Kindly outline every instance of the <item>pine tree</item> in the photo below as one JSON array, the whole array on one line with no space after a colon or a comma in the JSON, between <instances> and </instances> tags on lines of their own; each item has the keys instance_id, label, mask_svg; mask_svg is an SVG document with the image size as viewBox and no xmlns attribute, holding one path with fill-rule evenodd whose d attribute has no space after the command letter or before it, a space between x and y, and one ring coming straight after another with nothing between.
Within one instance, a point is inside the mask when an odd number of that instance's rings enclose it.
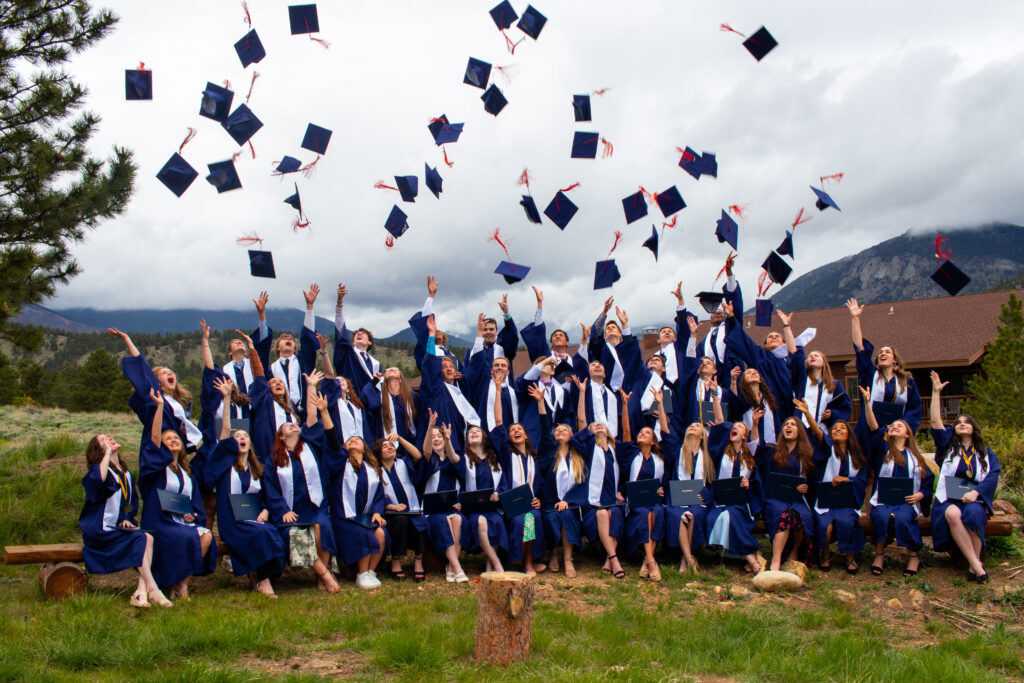
<instances>
[{"instance_id":1,"label":"pine tree","mask_svg":"<svg viewBox=\"0 0 1024 683\"><path fill-rule=\"evenodd\" d=\"M983 423L1017 430L1024 429L1024 315L1021 302L1012 292L1007 302L1003 304L1000 318L1001 324L996 337L987 347L981 374L969 380L968 391L974 396L965 403L964 410Z\"/></svg>"},{"instance_id":2,"label":"pine tree","mask_svg":"<svg viewBox=\"0 0 1024 683\"><path fill-rule=\"evenodd\" d=\"M81 111L87 92L61 68L72 56L107 36L118 19L106 9L93 14L87 0L18 0L0 3L0 336L21 346L36 347L42 342L38 330L10 325L23 303L39 303L80 271L69 248L102 220L122 213L133 190L135 170L130 150L115 147L112 158L102 161L89 155L87 145L100 120L95 114Z\"/></svg>"},{"instance_id":3,"label":"pine tree","mask_svg":"<svg viewBox=\"0 0 1024 683\"><path fill-rule=\"evenodd\" d=\"M123 410L127 400L131 393L131 386L120 370L119 363L115 357L103 349L95 349L79 369L71 386L69 410L91 412L107 410Z\"/></svg>"}]
</instances>

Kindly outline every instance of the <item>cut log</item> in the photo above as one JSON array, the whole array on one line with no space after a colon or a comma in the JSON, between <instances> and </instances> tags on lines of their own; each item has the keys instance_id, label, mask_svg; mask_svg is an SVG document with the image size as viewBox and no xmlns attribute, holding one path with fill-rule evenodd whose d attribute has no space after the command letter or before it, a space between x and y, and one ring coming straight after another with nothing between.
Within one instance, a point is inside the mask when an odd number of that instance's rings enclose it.
<instances>
[{"instance_id":1,"label":"cut log","mask_svg":"<svg viewBox=\"0 0 1024 683\"><path fill-rule=\"evenodd\" d=\"M85 592L88 582L86 573L80 565L72 562L59 562L54 564L44 564L39 570L39 582L41 590L49 599L60 600Z\"/></svg>"},{"instance_id":2,"label":"cut log","mask_svg":"<svg viewBox=\"0 0 1024 683\"><path fill-rule=\"evenodd\" d=\"M79 543L63 543L59 544L39 545L6 546L4 550L4 563L9 565L16 564L30 564L56 562L79 562L83 561L82 551L83 545Z\"/></svg>"},{"instance_id":3,"label":"cut log","mask_svg":"<svg viewBox=\"0 0 1024 683\"><path fill-rule=\"evenodd\" d=\"M526 574L518 572L486 572L481 575L478 590L478 606L476 640L476 661L504 666L514 662L529 660L532 637L532 611L534 584Z\"/></svg>"}]
</instances>

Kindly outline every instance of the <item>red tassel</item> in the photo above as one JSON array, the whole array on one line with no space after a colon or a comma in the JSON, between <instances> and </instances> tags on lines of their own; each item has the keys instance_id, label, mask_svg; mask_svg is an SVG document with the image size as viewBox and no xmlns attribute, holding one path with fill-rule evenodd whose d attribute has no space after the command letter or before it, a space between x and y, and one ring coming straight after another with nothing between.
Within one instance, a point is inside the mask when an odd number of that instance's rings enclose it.
<instances>
[{"instance_id":1,"label":"red tassel","mask_svg":"<svg viewBox=\"0 0 1024 683\"><path fill-rule=\"evenodd\" d=\"M249 139L248 144L253 159L257 158L256 157L256 155L253 144Z\"/></svg>"},{"instance_id":2,"label":"red tassel","mask_svg":"<svg viewBox=\"0 0 1024 683\"><path fill-rule=\"evenodd\" d=\"M450 168L454 166L454 163L449 160L447 156L446 150L443 145L442 147L444 163Z\"/></svg>"},{"instance_id":3,"label":"red tassel","mask_svg":"<svg viewBox=\"0 0 1024 683\"><path fill-rule=\"evenodd\" d=\"M608 253L609 258L617 247L623 235L622 231L615 231L613 234L615 239L614 240L613 245Z\"/></svg>"},{"instance_id":4,"label":"red tassel","mask_svg":"<svg viewBox=\"0 0 1024 683\"><path fill-rule=\"evenodd\" d=\"M232 155L231 159L233 163L238 161L238 160L242 153L244 149L245 148L241 149L237 152Z\"/></svg>"},{"instance_id":5,"label":"red tassel","mask_svg":"<svg viewBox=\"0 0 1024 683\"><path fill-rule=\"evenodd\" d=\"M510 54L514 55L515 48L521 43L525 40L525 37L520 39L519 41L513 42L504 29L501 32L506 42L506 46Z\"/></svg>"},{"instance_id":6,"label":"red tassel","mask_svg":"<svg viewBox=\"0 0 1024 683\"><path fill-rule=\"evenodd\" d=\"M530 193L530 189L529 185L532 178L529 173L527 168L524 168L522 173L517 181L517 185L526 187L528 194Z\"/></svg>"},{"instance_id":7,"label":"red tassel","mask_svg":"<svg viewBox=\"0 0 1024 683\"><path fill-rule=\"evenodd\" d=\"M597 96L602 96L612 88L605 87L607 88L603 88L599 89L593 91L593 94Z\"/></svg>"},{"instance_id":8,"label":"red tassel","mask_svg":"<svg viewBox=\"0 0 1024 683\"><path fill-rule=\"evenodd\" d=\"M581 184L577 182L565 188L560 189L559 191L563 193L571 191L581 186Z\"/></svg>"},{"instance_id":9,"label":"red tassel","mask_svg":"<svg viewBox=\"0 0 1024 683\"><path fill-rule=\"evenodd\" d=\"M737 31L730 26L726 23L722 23L720 26L720 31L724 31L731 32L735 33L740 36L746 38L745 35Z\"/></svg>"},{"instance_id":10,"label":"red tassel","mask_svg":"<svg viewBox=\"0 0 1024 683\"><path fill-rule=\"evenodd\" d=\"M658 194L646 190L643 186L639 186L639 190L643 197L650 202L657 203Z\"/></svg>"},{"instance_id":11,"label":"red tassel","mask_svg":"<svg viewBox=\"0 0 1024 683\"><path fill-rule=\"evenodd\" d=\"M146 71L144 62L140 61L137 67L137 72L141 73L145 73Z\"/></svg>"},{"instance_id":12,"label":"red tassel","mask_svg":"<svg viewBox=\"0 0 1024 683\"><path fill-rule=\"evenodd\" d=\"M189 127L187 129L187 135L179 147L178 153L180 154L184 147L196 136L197 132L195 128Z\"/></svg>"},{"instance_id":13,"label":"red tassel","mask_svg":"<svg viewBox=\"0 0 1024 683\"><path fill-rule=\"evenodd\" d=\"M500 235L500 228L496 228L491 236L487 240L488 242L492 241L496 242L501 246L505 253L509 263L512 263L512 259L510 255L509 251L505 243L501 240Z\"/></svg>"},{"instance_id":14,"label":"red tassel","mask_svg":"<svg viewBox=\"0 0 1024 683\"><path fill-rule=\"evenodd\" d=\"M293 227L293 233L298 233L300 229L307 228L310 224L309 219L303 220L303 216L294 220Z\"/></svg>"},{"instance_id":15,"label":"red tassel","mask_svg":"<svg viewBox=\"0 0 1024 683\"><path fill-rule=\"evenodd\" d=\"M940 265L943 259L950 260L951 262L951 249L942 250L943 245L948 242L948 238L944 237L941 233L936 236L935 243L936 258Z\"/></svg>"},{"instance_id":16,"label":"red tassel","mask_svg":"<svg viewBox=\"0 0 1024 683\"><path fill-rule=\"evenodd\" d=\"M836 182L837 184L841 182L845 174L841 172L835 174L823 176L819 178L823 187L826 181Z\"/></svg>"},{"instance_id":17,"label":"red tassel","mask_svg":"<svg viewBox=\"0 0 1024 683\"><path fill-rule=\"evenodd\" d=\"M244 19L247 24L251 29L252 23L251 16L246 0L243 0L241 4L244 12Z\"/></svg>"},{"instance_id":18,"label":"red tassel","mask_svg":"<svg viewBox=\"0 0 1024 683\"><path fill-rule=\"evenodd\" d=\"M510 65L502 66L496 66L494 68L502 78L506 85L510 84L517 71L517 67L514 63Z\"/></svg>"},{"instance_id":19,"label":"red tassel","mask_svg":"<svg viewBox=\"0 0 1024 683\"><path fill-rule=\"evenodd\" d=\"M720 270L716 276L715 280L713 282L713 286L715 285L722 275L726 273L726 265L724 265ZM731 249L726 260L726 264L728 264L729 259L733 256L733 252Z\"/></svg>"},{"instance_id":20,"label":"red tassel","mask_svg":"<svg viewBox=\"0 0 1024 683\"><path fill-rule=\"evenodd\" d=\"M314 168L322 157L318 154L315 160L304 166L299 170L307 179L311 177L314 171Z\"/></svg>"},{"instance_id":21,"label":"red tassel","mask_svg":"<svg viewBox=\"0 0 1024 683\"><path fill-rule=\"evenodd\" d=\"M758 298L763 297L774 283L771 279L767 271L763 270L759 276L758 281Z\"/></svg>"},{"instance_id":22,"label":"red tassel","mask_svg":"<svg viewBox=\"0 0 1024 683\"><path fill-rule=\"evenodd\" d=\"M729 205L728 210L735 214L739 219L745 219L745 210L749 204L742 205Z\"/></svg>"},{"instance_id":23,"label":"red tassel","mask_svg":"<svg viewBox=\"0 0 1024 683\"><path fill-rule=\"evenodd\" d=\"M398 191L398 188L393 186L388 185L384 180L378 180L374 185L374 189L386 189L391 190Z\"/></svg>"},{"instance_id":24,"label":"red tassel","mask_svg":"<svg viewBox=\"0 0 1024 683\"><path fill-rule=\"evenodd\" d=\"M613 154L614 148L611 142L602 137L600 140L603 146L602 158L610 158Z\"/></svg>"},{"instance_id":25,"label":"red tassel","mask_svg":"<svg viewBox=\"0 0 1024 683\"><path fill-rule=\"evenodd\" d=\"M388 235L385 240L385 244L386 250L390 251L395 245L395 241L394 236Z\"/></svg>"},{"instance_id":26,"label":"red tassel","mask_svg":"<svg viewBox=\"0 0 1024 683\"><path fill-rule=\"evenodd\" d=\"M248 103L252 93L255 81L260 75L260 73L254 71L251 82L249 90L246 97L246 103Z\"/></svg>"},{"instance_id":27,"label":"red tassel","mask_svg":"<svg viewBox=\"0 0 1024 683\"><path fill-rule=\"evenodd\" d=\"M222 82L223 85L226 89L231 90L232 88L230 81L228 79L224 79Z\"/></svg>"},{"instance_id":28,"label":"red tassel","mask_svg":"<svg viewBox=\"0 0 1024 683\"><path fill-rule=\"evenodd\" d=\"M663 222L663 228L667 227L669 228L673 228L676 226L678 215L674 215L671 220L667 222Z\"/></svg>"},{"instance_id":29,"label":"red tassel","mask_svg":"<svg viewBox=\"0 0 1024 683\"><path fill-rule=\"evenodd\" d=\"M688 163L692 162L696 160L696 156L690 152L686 150L676 147L676 151L682 155L682 161Z\"/></svg>"},{"instance_id":30,"label":"red tassel","mask_svg":"<svg viewBox=\"0 0 1024 683\"><path fill-rule=\"evenodd\" d=\"M791 225L791 227L795 229L799 225L803 223L807 222L813 218L809 215L804 218L804 208L801 207L798 212L795 219Z\"/></svg>"},{"instance_id":31,"label":"red tassel","mask_svg":"<svg viewBox=\"0 0 1024 683\"><path fill-rule=\"evenodd\" d=\"M325 49L329 49L330 45L329 41L322 39L318 38L314 38L311 33L309 27L308 20L304 19L305 26L307 35L312 42L316 42L322 45Z\"/></svg>"},{"instance_id":32,"label":"red tassel","mask_svg":"<svg viewBox=\"0 0 1024 683\"><path fill-rule=\"evenodd\" d=\"M442 117L434 117L429 120L429 123L440 122L442 123L444 129L447 130L449 126L447 121Z\"/></svg>"},{"instance_id":33,"label":"red tassel","mask_svg":"<svg viewBox=\"0 0 1024 683\"><path fill-rule=\"evenodd\" d=\"M237 244L243 246L253 246L258 244L262 247L263 240L254 232L245 234L235 240Z\"/></svg>"}]
</instances>

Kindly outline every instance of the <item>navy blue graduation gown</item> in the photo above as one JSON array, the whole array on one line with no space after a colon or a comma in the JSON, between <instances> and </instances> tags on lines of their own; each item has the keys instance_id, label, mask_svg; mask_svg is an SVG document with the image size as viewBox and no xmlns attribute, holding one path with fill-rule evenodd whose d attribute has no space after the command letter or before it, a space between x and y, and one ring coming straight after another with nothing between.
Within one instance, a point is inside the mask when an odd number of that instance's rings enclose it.
<instances>
[{"instance_id":1,"label":"navy blue graduation gown","mask_svg":"<svg viewBox=\"0 0 1024 683\"><path fill-rule=\"evenodd\" d=\"M203 435L203 442L190 462L193 476L200 488L201 493L204 497L212 492L217 483L207 474L207 464L210 452L217 445L221 426L221 420L217 418L217 412L223 402L223 396L214 386L214 381L218 379L227 380L228 376L219 368L204 368L202 376L202 385L200 401L201 412L198 426Z\"/></svg>"},{"instance_id":2,"label":"navy blue graduation gown","mask_svg":"<svg viewBox=\"0 0 1024 683\"><path fill-rule=\"evenodd\" d=\"M916 520L919 514L928 515L933 495L935 478L931 470L926 466L921 469L920 485L915 489L925 495L918 504L919 510L910 504L890 505L873 502L871 506L872 532L872 542L876 543L883 542L886 538L890 517L894 520L895 539L898 545L916 552L923 543L920 527ZM873 474L872 500L876 500L875 496L889 446L884 437L884 430L880 429L870 433L871 453L870 461ZM893 462L893 472L887 476L899 477L908 477L912 476L911 465L917 463L912 453L905 449L903 453L905 464L901 466Z\"/></svg>"},{"instance_id":3,"label":"navy blue graduation gown","mask_svg":"<svg viewBox=\"0 0 1024 683\"><path fill-rule=\"evenodd\" d=\"M129 401L129 405L142 424L142 434L140 442L140 451L146 442L150 442L155 405L149 397L149 391L160 392L159 384L144 355L126 356L121 359L122 371L133 387L134 392ZM162 419L162 431L172 430L180 434L188 449L184 425L174 414L166 403ZM191 405L182 406L186 414L186 418L190 416Z\"/></svg>"},{"instance_id":4,"label":"navy blue graduation gown","mask_svg":"<svg viewBox=\"0 0 1024 683\"><path fill-rule=\"evenodd\" d=\"M419 392L412 392L413 401L416 418L413 422L412 429L408 425L406 408L402 401L401 396L391 396L385 388L384 393L388 395L392 403L392 415L395 431L403 438L412 443L418 443L418 430L416 422L424 412ZM365 407L364 412L369 414L369 424L373 442L386 436L383 422L382 401L382 393L379 386L375 386L371 383L367 383L363 388L360 394L360 399Z\"/></svg>"},{"instance_id":5,"label":"navy blue graduation gown","mask_svg":"<svg viewBox=\"0 0 1024 683\"><path fill-rule=\"evenodd\" d=\"M426 494L442 491L458 490L458 471L447 459L430 452L422 456L419 462L417 488L421 502ZM449 515L455 514L460 517L460 542L467 537L466 520L462 514L454 511L449 513L442 513L426 515L428 526L428 537L432 546L440 553L456 542L448 522Z\"/></svg>"},{"instance_id":6,"label":"navy blue graduation gown","mask_svg":"<svg viewBox=\"0 0 1024 683\"><path fill-rule=\"evenodd\" d=\"M627 553L632 554L645 543L652 541L661 543L665 542L666 524L666 507L663 503L648 507L634 507L630 505L625 520L625 540ZM621 454L621 482L620 490L625 498L627 482L640 481L658 478L664 487L666 480L666 472L664 459L661 464L663 469L661 476L656 476L656 459L659 457L652 452L648 458L644 459L638 446L633 442L623 442L619 444L617 453ZM631 470L636 459L640 459L640 465L636 476L632 477ZM649 524L649 519L653 512L653 524Z\"/></svg>"},{"instance_id":7,"label":"navy blue graduation gown","mask_svg":"<svg viewBox=\"0 0 1024 683\"><path fill-rule=\"evenodd\" d=\"M834 379L832 385L828 392L833 396L822 405L823 395L822 391L817 392L816 401L807 395L807 379L806 364L799 367L794 367L794 379L795 397L809 402L808 406L814 416L820 416L825 409L831 411L830 417L818 420L824 431L828 432L834 422L840 419L848 421L852 414L852 403L841 382ZM799 416L802 421L806 422L805 418Z\"/></svg>"},{"instance_id":8,"label":"navy blue graduation gown","mask_svg":"<svg viewBox=\"0 0 1024 683\"><path fill-rule=\"evenodd\" d=\"M256 376L250 386L250 398L251 402L250 419L250 434L255 452L265 468L271 465L273 458L273 447L278 429L274 399L271 393L267 379L263 376ZM288 421L293 421L299 424L303 422L298 415L289 415Z\"/></svg>"},{"instance_id":9,"label":"navy blue graduation gown","mask_svg":"<svg viewBox=\"0 0 1024 683\"><path fill-rule=\"evenodd\" d=\"M332 419L332 422L338 430L339 440L343 443L352 436L359 436L364 438L368 445L372 446L373 441L368 410L360 409L360 417L357 425L359 432L355 434L342 434L342 424L339 403L341 396L341 385L339 379L323 379L319 386L319 390L328 402L328 411Z\"/></svg>"},{"instance_id":10,"label":"navy blue graduation gown","mask_svg":"<svg viewBox=\"0 0 1024 683\"><path fill-rule=\"evenodd\" d=\"M944 476L952 467L954 476L974 481L978 495L977 501L969 503L948 499L940 500L938 489L931 512L932 528L932 546L938 550L950 550L954 544L949 534L949 525L945 517L945 510L951 505L957 506L961 512L961 521L968 530L977 533L984 548L985 544L984 528L990 516L994 513L993 502L1001 470L1001 466L996 455L991 449L987 449L987 471L982 477L977 454L973 454L970 467L961 456L950 448L957 439L951 426L947 425L941 430L930 429L935 446L936 463L940 468L940 476ZM948 465L946 461L955 457L958 461L956 465Z\"/></svg>"},{"instance_id":11,"label":"navy blue graduation gown","mask_svg":"<svg viewBox=\"0 0 1024 683\"><path fill-rule=\"evenodd\" d=\"M347 451L343 449L331 458L330 508L333 530L339 549L338 559L349 565L355 565L361 558L381 552L374 529L369 529L351 520L354 516L379 514L383 516L388 502L383 491L383 483L365 460L357 470L348 460ZM344 490L346 479L352 479L354 495L353 501L347 506ZM385 526L385 554L390 543ZM375 486L370 486L371 478L377 479Z\"/></svg>"},{"instance_id":12,"label":"navy blue graduation gown","mask_svg":"<svg viewBox=\"0 0 1024 683\"><path fill-rule=\"evenodd\" d=\"M463 535L463 544L468 552L480 552L479 527L479 520L482 516L487 522L488 538L492 548L509 553L509 538L502 514L496 511L483 514L465 514L466 522ZM486 460L474 464L473 468L469 467L469 456L464 453L459 453L460 459L455 468L459 478L458 487L460 491L470 490L467 481L472 477L472 490L484 490L492 488L499 494L507 490L507 482L500 461L496 472Z\"/></svg>"},{"instance_id":13,"label":"navy blue graduation gown","mask_svg":"<svg viewBox=\"0 0 1024 683\"><path fill-rule=\"evenodd\" d=\"M897 377L895 375L884 384L882 401L892 403L903 403L903 414L902 419L908 423L912 432L916 433L919 428L922 417L922 404L920 394L912 377L906 377L906 385L905 396L902 397ZM866 339L862 339L863 348L859 351L855 350L855 361L858 377L858 385L870 391L874 388L873 382L876 371L873 362L874 345ZM864 440L868 437L866 420L859 420L856 428L858 437ZM888 425L879 423L881 429Z\"/></svg>"},{"instance_id":14,"label":"navy blue graduation gown","mask_svg":"<svg viewBox=\"0 0 1024 683\"><path fill-rule=\"evenodd\" d=\"M765 484L763 516L770 536L774 536L777 532L782 515L788 508L800 515L806 536L814 533L814 519L808 503L815 499L814 472L806 473L801 471L801 465L795 449L789 453L786 465L781 467L775 460L775 448L761 445L755 454L762 480ZM770 473L778 473L797 476L805 476L809 491L803 495L802 499L795 502L785 502L770 498L768 492L768 481Z\"/></svg>"},{"instance_id":15,"label":"navy blue graduation gown","mask_svg":"<svg viewBox=\"0 0 1024 683\"><path fill-rule=\"evenodd\" d=\"M727 337L727 345L745 365L757 369L776 401L778 417L783 420L793 415L795 411L793 399L796 394L795 386L798 376L802 376L801 385L805 380L804 356L803 347L797 347L797 352L781 358L766 350L752 339L741 326L730 320L726 323L728 328Z\"/></svg>"},{"instance_id":16,"label":"navy blue graduation gown","mask_svg":"<svg viewBox=\"0 0 1024 683\"><path fill-rule=\"evenodd\" d=\"M502 468L504 480L503 490L512 490L515 482L513 470L520 472L523 479L519 485L526 483L530 484L534 497L539 499L543 494L543 472L540 463L534 458L533 466L534 470L533 482L529 481L530 456L516 452L512 449L505 426L502 425L491 431L491 441L497 453ZM542 517L539 509L521 514L511 519L506 518L505 522L508 534L508 560L514 562L523 560L524 529L526 514L533 514L536 538L531 548L531 555L536 559L542 559L545 549Z\"/></svg>"},{"instance_id":17,"label":"navy blue graduation gown","mask_svg":"<svg viewBox=\"0 0 1024 683\"><path fill-rule=\"evenodd\" d=\"M706 520L708 513L714 502L712 489L707 481L700 494L705 504L686 506L673 506L666 499L666 520L665 533L667 545L672 548L679 548L679 528L684 514L689 512L693 517L691 536L691 552L694 552L706 543ZM676 434L682 434L684 430L673 430L670 434L664 435L661 444L666 462L664 482L667 490L669 481L680 479L680 461L682 457L690 458L692 471L691 479L705 479L705 474L696 465L697 459L694 453L682 455L682 441ZM713 466L715 461L708 454L709 464Z\"/></svg>"},{"instance_id":18,"label":"navy blue graduation gown","mask_svg":"<svg viewBox=\"0 0 1024 683\"><path fill-rule=\"evenodd\" d=\"M519 402L519 423L524 427L531 442L537 448L544 436L544 430L536 401L529 393L529 389L534 386L539 385L546 391L546 399L547 423L550 425L563 423L575 425L575 411L571 409L571 392L562 388L562 403L553 407L547 400L551 393L558 391L552 386L544 386L540 379L527 380L524 374L516 380L514 385L516 398ZM552 378L552 385L556 383Z\"/></svg>"},{"instance_id":19,"label":"navy blue graduation gown","mask_svg":"<svg viewBox=\"0 0 1024 683\"><path fill-rule=\"evenodd\" d=\"M621 537L624 524L623 506L617 504L618 478L619 464L614 450L610 448L597 448L595 435L586 428L575 433L570 443L581 453L587 465L586 496L587 504L580 507L583 513L583 533L591 541L599 541L595 514L598 506L609 507L610 516L609 535L617 539Z\"/></svg>"},{"instance_id":20,"label":"navy blue graduation gown","mask_svg":"<svg viewBox=\"0 0 1024 683\"><path fill-rule=\"evenodd\" d=\"M586 468L584 464L583 480L576 484L570 454L566 455L565 467L569 482L563 496L559 494L558 468L555 463L558 445L547 426L548 420L544 420L544 434L539 447L540 459L544 464L543 470L544 476L542 507L542 515L544 524L545 540L549 550L555 550L560 544L563 532L569 543L578 549L582 548L581 532L584 501L586 496ZM570 504L567 509L560 511L555 509L555 505L561 501Z\"/></svg>"},{"instance_id":21,"label":"navy blue graduation gown","mask_svg":"<svg viewBox=\"0 0 1024 683\"><path fill-rule=\"evenodd\" d=\"M815 500L809 500L815 519L815 535L817 548L825 548L829 527L834 525L835 537L840 553L857 553L862 549L866 541L866 537L860 525L860 511L866 491L870 469L867 465L860 469L856 474L851 476L852 463L847 451L839 461L838 475L849 478L853 486L854 496L854 505L847 508L831 508L819 513ZM829 464L835 457L832 442L826 434L820 448L816 448L814 453L815 477L819 487L831 485L824 481Z\"/></svg>"},{"instance_id":22,"label":"navy blue graduation gown","mask_svg":"<svg viewBox=\"0 0 1024 683\"><path fill-rule=\"evenodd\" d=\"M81 481L85 492L85 501L78 521L83 537L83 558L88 572L92 574L113 573L142 565L146 547L145 535L139 530L122 530L119 526L122 521L127 521L138 527L136 517L139 505L139 499L134 480L129 472L117 473L109 466L106 478L100 479L99 464L92 464Z\"/></svg>"},{"instance_id":23,"label":"navy blue graduation gown","mask_svg":"<svg viewBox=\"0 0 1024 683\"><path fill-rule=\"evenodd\" d=\"M729 523L726 549L734 554L746 555L757 552L759 544L753 534L756 519L761 516L764 503L763 488L760 473L756 465L748 474L748 503L744 505L723 505L714 499L713 490L711 496L713 501L705 520L705 531L708 539L712 539L712 533L721 515L727 511ZM712 426L708 436L709 451L715 466L716 479L743 477L742 464L739 458L733 460L731 469L723 474L722 466L733 423L725 422Z\"/></svg>"},{"instance_id":24,"label":"navy blue graduation gown","mask_svg":"<svg viewBox=\"0 0 1024 683\"><path fill-rule=\"evenodd\" d=\"M510 366L517 352L519 341L519 336L517 327L512 317L510 316L504 319L503 327L499 330L496 343L501 346L504 356L509 360ZM485 345L484 349L478 353L484 354L484 363L489 369L494 359L494 345ZM463 360L463 365L468 367L470 363L472 348L466 350Z\"/></svg>"},{"instance_id":25,"label":"navy blue graduation gown","mask_svg":"<svg viewBox=\"0 0 1024 683\"><path fill-rule=\"evenodd\" d=\"M346 325L341 330L335 329L335 345L333 355L333 362L337 375L349 379L353 392L359 396L367 385L372 383L374 378L372 356L368 364L362 357L360 353L351 343L351 332ZM316 349L315 332L312 339Z\"/></svg>"},{"instance_id":26,"label":"navy blue graduation gown","mask_svg":"<svg viewBox=\"0 0 1024 683\"><path fill-rule=\"evenodd\" d=\"M621 340L615 347L614 356L605 339L601 328L600 333L593 332L588 344L588 357L590 361L599 360L605 368L606 377L604 382L611 386L614 371L616 366L615 355L617 355L623 372L622 388L627 389L635 384L643 368L643 363L637 339L633 334L623 335ZM603 328L603 317L601 320Z\"/></svg>"},{"instance_id":27,"label":"navy blue graduation gown","mask_svg":"<svg viewBox=\"0 0 1024 683\"><path fill-rule=\"evenodd\" d=\"M469 426L458 408L443 378L442 371L442 358L432 354L425 354L420 362L421 378L419 393L422 402L426 408L437 413L437 425L448 425L452 428L451 441L456 451L462 451L464 436ZM428 410L423 410L418 416L423 423L419 430L423 434L430 419ZM465 392L465 382L457 382L456 385L472 406L472 398Z\"/></svg>"}]
</instances>

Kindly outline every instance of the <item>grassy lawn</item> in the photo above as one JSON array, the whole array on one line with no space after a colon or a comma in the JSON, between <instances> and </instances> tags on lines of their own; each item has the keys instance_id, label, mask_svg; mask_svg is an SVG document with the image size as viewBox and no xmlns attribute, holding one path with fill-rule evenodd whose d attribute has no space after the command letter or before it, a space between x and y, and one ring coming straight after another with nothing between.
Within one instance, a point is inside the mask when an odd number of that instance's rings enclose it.
<instances>
[{"instance_id":1,"label":"grassy lawn","mask_svg":"<svg viewBox=\"0 0 1024 683\"><path fill-rule=\"evenodd\" d=\"M1009 580L1010 568L1022 564L1017 540L1001 542L988 561L992 584L968 587L960 571L943 554L936 554L917 578L903 579L897 570L902 560L893 552L885 577L848 576L838 567L827 575L811 570L808 588L792 595L757 595L737 565L702 556L704 567L697 576L675 574L672 556L662 557L665 582L653 584L636 579L637 564L627 565L629 577L624 583L600 576L597 556L584 556L577 564L579 579L547 574L537 581L534 608L532 661L504 669L481 668L473 659L476 610L475 584L453 585L432 574L424 585L386 581L383 589L367 595L346 581L337 596L317 592L309 571L286 575L276 585L281 598L273 602L251 592L222 570L193 582L193 599L169 609L132 610L125 591L134 584L131 573L91 577L88 593L60 604L43 600L36 581L37 566L0 568L0 680L183 680L244 681L271 678L302 680L323 677L405 680L774 680L783 681L868 680L986 681L1024 679L1024 632L1018 611L1024 604L1024 576ZM127 451L134 451L139 432L133 416L18 414L19 426L5 408L0 422L0 544L78 540L76 521L81 502L83 439L102 428L123 436ZM942 615L935 599L984 617L986 625L967 634ZM855 604L845 604L835 594L840 588L855 595ZM473 558L466 565L473 580L483 565ZM32 420L71 426L43 429ZM910 590L921 591L916 606ZM896 597L903 606L888 605Z\"/></svg>"}]
</instances>

